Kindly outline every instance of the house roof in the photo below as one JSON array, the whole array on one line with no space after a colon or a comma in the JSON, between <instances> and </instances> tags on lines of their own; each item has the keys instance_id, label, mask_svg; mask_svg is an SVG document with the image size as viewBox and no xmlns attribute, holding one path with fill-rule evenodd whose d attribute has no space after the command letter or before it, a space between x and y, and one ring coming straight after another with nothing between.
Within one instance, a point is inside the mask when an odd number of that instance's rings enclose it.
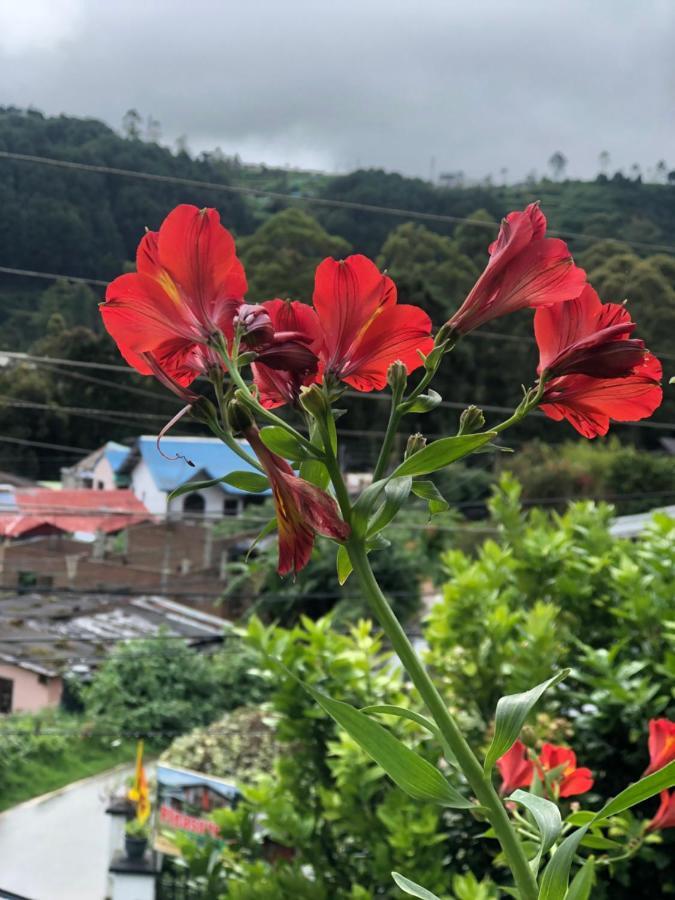
<instances>
[{"instance_id":1,"label":"house roof","mask_svg":"<svg viewBox=\"0 0 675 900\"><path fill-rule=\"evenodd\" d=\"M108 441L103 448L103 454L110 465L115 475L125 462L131 451L130 447L118 443L113 441Z\"/></svg>"},{"instance_id":2,"label":"house roof","mask_svg":"<svg viewBox=\"0 0 675 900\"><path fill-rule=\"evenodd\" d=\"M101 491L82 489L54 490L42 488L15 490L13 507L4 503L0 512L0 536L15 538L31 532L56 530L68 533L79 532L93 534L97 532L112 533L153 518L143 504L130 490L105 490Z\"/></svg>"},{"instance_id":3,"label":"house roof","mask_svg":"<svg viewBox=\"0 0 675 900\"><path fill-rule=\"evenodd\" d=\"M215 479L235 471L256 471L221 441L217 438L201 437L166 437L161 440L161 454L158 449L156 436L145 435L138 438L136 445L137 453L147 466L159 490L169 492L190 481L198 478ZM222 490L235 495L247 495L248 492L222 484ZM130 457L123 468L130 469L134 467L134 460ZM243 449L249 450L248 444L240 442Z\"/></svg>"},{"instance_id":4,"label":"house roof","mask_svg":"<svg viewBox=\"0 0 675 900\"><path fill-rule=\"evenodd\" d=\"M225 629L231 625L227 620L161 597L150 595L132 599L123 597L112 600L109 595L85 594L52 596L34 593L3 598L0 614L0 661L48 675L55 675L78 664L94 668L121 642L167 635L169 639L183 639L193 646L208 646L221 643Z\"/></svg>"}]
</instances>

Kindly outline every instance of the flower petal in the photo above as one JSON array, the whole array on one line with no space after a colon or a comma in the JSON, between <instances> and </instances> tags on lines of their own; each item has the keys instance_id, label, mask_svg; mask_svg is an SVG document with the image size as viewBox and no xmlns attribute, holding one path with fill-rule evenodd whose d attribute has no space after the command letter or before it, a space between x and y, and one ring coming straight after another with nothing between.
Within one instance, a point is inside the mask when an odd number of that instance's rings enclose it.
<instances>
[{"instance_id":1,"label":"flower petal","mask_svg":"<svg viewBox=\"0 0 675 900\"><path fill-rule=\"evenodd\" d=\"M584 767L576 769L570 774L563 778L560 784L559 797L567 797L584 793L588 791L592 788L594 781L591 770Z\"/></svg>"}]
</instances>

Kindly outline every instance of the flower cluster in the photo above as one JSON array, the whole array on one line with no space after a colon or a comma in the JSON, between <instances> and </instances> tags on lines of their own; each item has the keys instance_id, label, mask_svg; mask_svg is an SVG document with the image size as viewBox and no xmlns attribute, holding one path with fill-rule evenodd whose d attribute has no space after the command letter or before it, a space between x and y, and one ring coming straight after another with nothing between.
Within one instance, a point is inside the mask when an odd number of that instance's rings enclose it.
<instances>
[{"instance_id":1,"label":"flower cluster","mask_svg":"<svg viewBox=\"0 0 675 900\"><path fill-rule=\"evenodd\" d=\"M507 796L520 788L528 788L548 795L554 800L582 794L590 790L594 782L590 768L577 767L575 754L570 748L544 743L539 755L532 754L521 740L517 740L510 749L496 762L501 778L500 795ZM675 722L662 718L650 720L648 746L650 762L642 777L657 772L675 759ZM675 794L666 790L661 793L659 810L647 826L648 831L675 827Z\"/></svg>"},{"instance_id":2,"label":"flower cluster","mask_svg":"<svg viewBox=\"0 0 675 900\"><path fill-rule=\"evenodd\" d=\"M365 256L354 255L342 260L326 259L317 266L312 303L276 299L246 303L247 280L231 235L221 224L217 211L181 204L168 215L157 232L148 231L138 246L135 272L122 275L109 284L101 311L104 323L127 362L142 374L154 376L191 406L199 399L191 385L200 375L222 383L224 373L250 363L252 375L251 397L263 412L285 405L298 406L303 390L316 382L327 387L345 385L364 392L386 388L388 368L398 360L408 375L420 366L435 347L443 353L461 336L498 317L525 307L535 308L535 334L540 353L536 399L545 414L556 420L565 418L586 438L606 434L611 419L628 422L650 415L661 402L661 366L633 334L635 326L624 306L601 302L574 261L564 241L546 236L547 219L535 203L506 217L489 251L489 263L462 305L433 340L431 320L420 307L398 303L395 283ZM349 527L341 520L333 500L320 488L304 483L281 458L258 452L259 463L269 476L286 550L280 571L298 571L307 560L317 531L340 541L349 538Z\"/></svg>"}]
</instances>

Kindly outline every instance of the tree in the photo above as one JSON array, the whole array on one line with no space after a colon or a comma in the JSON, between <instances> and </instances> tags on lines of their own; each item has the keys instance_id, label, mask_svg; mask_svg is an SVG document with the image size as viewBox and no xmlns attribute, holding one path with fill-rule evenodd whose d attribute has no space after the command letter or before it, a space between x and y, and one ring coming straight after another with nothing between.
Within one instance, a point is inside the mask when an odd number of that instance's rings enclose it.
<instances>
[{"instance_id":1,"label":"tree","mask_svg":"<svg viewBox=\"0 0 675 900\"><path fill-rule=\"evenodd\" d=\"M125 137L132 140L140 140L140 131L142 120L138 110L131 108L124 114L122 122L122 129Z\"/></svg>"},{"instance_id":2,"label":"tree","mask_svg":"<svg viewBox=\"0 0 675 900\"><path fill-rule=\"evenodd\" d=\"M609 168L611 158L609 153L606 149L600 152L598 159L601 173L607 175Z\"/></svg>"},{"instance_id":3,"label":"tree","mask_svg":"<svg viewBox=\"0 0 675 900\"><path fill-rule=\"evenodd\" d=\"M567 159L562 152L556 150L549 159L548 164L552 172L555 179L561 179L567 166Z\"/></svg>"},{"instance_id":4,"label":"tree","mask_svg":"<svg viewBox=\"0 0 675 900\"><path fill-rule=\"evenodd\" d=\"M241 242L240 255L246 269L249 283L249 295L255 302L280 297L284 299L288 297L309 302L312 298L315 269L319 262L329 256L339 258L349 255L350 247L344 240L325 231L314 218L294 206L273 215L250 237Z\"/></svg>"}]
</instances>

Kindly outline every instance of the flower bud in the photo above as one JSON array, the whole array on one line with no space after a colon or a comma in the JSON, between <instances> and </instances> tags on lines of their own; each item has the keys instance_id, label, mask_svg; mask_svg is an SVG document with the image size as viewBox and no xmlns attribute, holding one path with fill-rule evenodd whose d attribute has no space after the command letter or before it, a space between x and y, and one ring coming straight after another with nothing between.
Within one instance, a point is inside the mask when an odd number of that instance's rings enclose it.
<instances>
[{"instance_id":1,"label":"flower bud","mask_svg":"<svg viewBox=\"0 0 675 900\"><path fill-rule=\"evenodd\" d=\"M404 363L398 360L390 365L387 372L387 383L391 389L394 396L398 398L402 397L407 384L407 369Z\"/></svg>"},{"instance_id":2,"label":"flower bud","mask_svg":"<svg viewBox=\"0 0 675 900\"><path fill-rule=\"evenodd\" d=\"M309 414L318 419L324 419L330 409L328 401L324 391L318 384L314 384L308 387L301 387L299 400L301 405Z\"/></svg>"},{"instance_id":3,"label":"flower bud","mask_svg":"<svg viewBox=\"0 0 675 900\"><path fill-rule=\"evenodd\" d=\"M238 310L233 320L234 327L239 329L243 342L249 347L257 347L268 343L274 338L274 327L267 311L262 305L243 304Z\"/></svg>"},{"instance_id":4,"label":"flower bud","mask_svg":"<svg viewBox=\"0 0 675 900\"><path fill-rule=\"evenodd\" d=\"M426 447L426 438L420 433L416 433L409 436L404 455L404 459L407 459Z\"/></svg>"},{"instance_id":5,"label":"flower bud","mask_svg":"<svg viewBox=\"0 0 675 900\"><path fill-rule=\"evenodd\" d=\"M474 434L481 431L485 424L485 418L482 410L474 405L471 405L461 413L459 424L458 435L465 435Z\"/></svg>"},{"instance_id":6,"label":"flower bud","mask_svg":"<svg viewBox=\"0 0 675 900\"><path fill-rule=\"evenodd\" d=\"M227 408L227 421L234 434L240 434L244 433L254 424L254 420L245 405L238 400L234 399L229 402Z\"/></svg>"}]
</instances>

